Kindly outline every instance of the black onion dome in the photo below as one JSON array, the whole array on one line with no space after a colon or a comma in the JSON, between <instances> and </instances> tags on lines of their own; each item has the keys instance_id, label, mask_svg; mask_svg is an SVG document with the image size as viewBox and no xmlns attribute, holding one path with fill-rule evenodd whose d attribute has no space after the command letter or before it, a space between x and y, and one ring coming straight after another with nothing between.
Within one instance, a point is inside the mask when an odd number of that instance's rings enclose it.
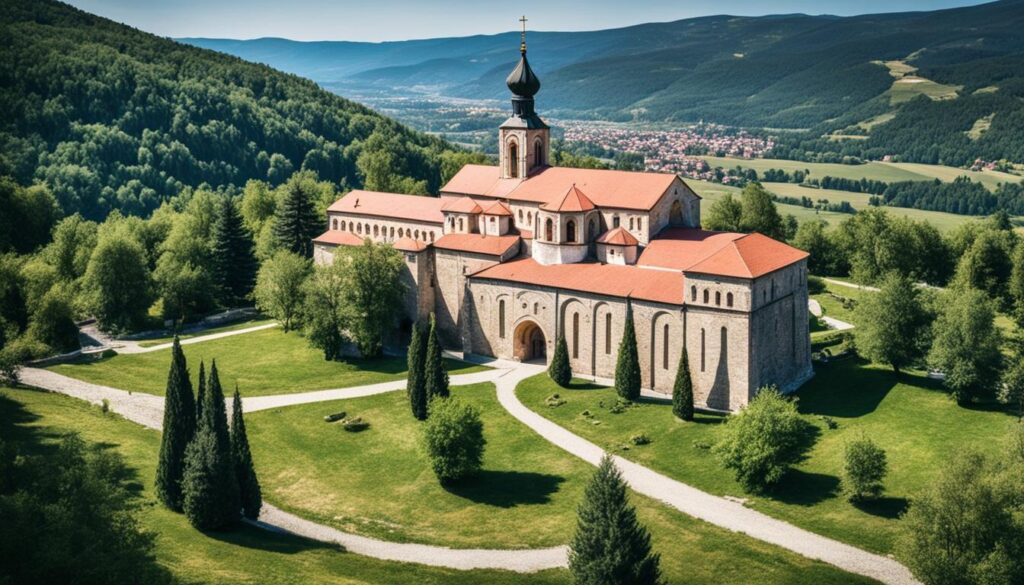
<instances>
[{"instance_id":1,"label":"black onion dome","mask_svg":"<svg viewBox=\"0 0 1024 585\"><path fill-rule=\"evenodd\" d=\"M507 78L506 81L508 87L514 95L522 97L533 97L539 90L541 85L539 80L532 70L527 60L525 52L523 52L520 61L512 72Z\"/></svg>"}]
</instances>

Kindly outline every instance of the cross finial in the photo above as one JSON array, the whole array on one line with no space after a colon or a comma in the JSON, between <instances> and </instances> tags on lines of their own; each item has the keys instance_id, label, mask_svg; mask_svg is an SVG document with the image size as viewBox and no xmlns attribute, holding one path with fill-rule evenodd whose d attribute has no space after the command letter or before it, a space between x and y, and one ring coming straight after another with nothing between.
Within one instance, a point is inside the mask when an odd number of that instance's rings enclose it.
<instances>
[{"instance_id":1,"label":"cross finial","mask_svg":"<svg viewBox=\"0 0 1024 585\"><path fill-rule=\"evenodd\" d=\"M523 15L519 20L521 23L522 28L521 33L521 48L520 46L521 53L526 54L526 23L528 19Z\"/></svg>"}]
</instances>

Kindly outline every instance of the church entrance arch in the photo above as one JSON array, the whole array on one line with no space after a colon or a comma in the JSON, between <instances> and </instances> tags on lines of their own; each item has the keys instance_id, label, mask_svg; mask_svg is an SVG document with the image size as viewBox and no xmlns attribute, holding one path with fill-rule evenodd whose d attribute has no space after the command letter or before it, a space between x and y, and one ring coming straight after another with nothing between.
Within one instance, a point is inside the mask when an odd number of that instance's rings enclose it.
<instances>
[{"instance_id":1,"label":"church entrance arch","mask_svg":"<svg viewBox=\"0 0 1024 585\"><path fill-rule=\"evenodd\" d=\"M546 362L546 338L543 331L537 323L531 320L525 320L516 327L514 337L514 349L513 354L516 359L523 362L536 361Z\"/></svg>"}]
</instances>

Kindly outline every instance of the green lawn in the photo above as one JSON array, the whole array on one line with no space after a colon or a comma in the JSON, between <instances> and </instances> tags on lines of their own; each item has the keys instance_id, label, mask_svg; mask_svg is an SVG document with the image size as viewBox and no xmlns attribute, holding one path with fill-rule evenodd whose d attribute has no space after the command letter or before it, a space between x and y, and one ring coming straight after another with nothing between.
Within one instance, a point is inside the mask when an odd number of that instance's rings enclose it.
<instances>
[{"instance_id":1,"label":"green lawn","mask_svg":"<svg viewBox=\"0 0 1024 585\"><path fill-rule=\"evenodd\" d=\"M816 376L798 392L801 412L819 429L819 437L807 460L787 476L771 497L745 495L730 472L726 471L706 447L715 441L723 416L699 415L694 423L682 423L673 417L669 404L642 403L616 415L607 408L615 402L614 390L581 383L574 390L558 389L544 374L522 382L517 393L528 407L596 443L675 478L715 494L749 498L748 506L808 529L879 553L891 553L900 515L914 494L931 482L939 468L964 445L996 452L1016 421L1016 417L1000 412L960 408L923 375L896 376L887 370L849 359L818 367ZM888 452L890 467L884 500L861 507L852 506L841 493L840 480L845 442L863 433L872 438ZM654 440L651 444L622 450L632 435L642 432ZM545 405L544 399L557 391L567 403L553 408ZM830 431L824 421L825 415L838 422L838 428ZM592 418L581 415L589 410Z\"/></svg>"},{"instance_id":2,"label":"green lawn","mask_svg":"<svg viewBox=\"0 0 1024 585\"><path fill-rule=\"evenodd\" d=\"M158 534L156 560L187 582L238 584L278 583L291 584L320 583L379 585L403 583L430 584L564 584L569 577L564 570L551 570L526 576L500 571L458 571L379 561L342 552L335 547L249 528L206 536L190 528L183 516L166 511L156 502L151 490L159 445L159 434L73 399L34 390L5 390L8 398L0 399L0 421L17 421L18 426L34 428L49 441L57 434L75 430L86 440L117 450L135 472L143 500L142 527ZM633 494L640 519L651 528L655 550L661 553L662 567L668 582L706 584L755 583L804 585L866 583L870 581L692 519L653 501ZM579 490L578 485L593 469L534 436L530 450L538 452L534 457L557 463L567 479L560 490ZM313 464L304 471L310 477L323 472L322 464ZM435 502L421 501L416 513L429 513ZM392 470L385 463L377 477L384 483ZM256 446L255 456L258 467L264 450ZM476 516L470 522L489 521Z\"/></svg>"},{"instance_id":3,"label":"green lawn","mask_svg":"<svg viewBox=\"0 0 1024 585\"><path fill-rule=\"evenodd\" d=\"M228 325L213 327L196 332L178 335L181 340L202 336L239 330L269 324L275 320L258 317L259 318L248 319ZM144 340L139 342L140 347L152 347L173 341L173 336L165 337Z\"/></svg>"},{"instance_id":4,"label":"green lawn","mask_svg":"<svg viewBox=\"0 0 1024 585\"><path fill-rule=\"evenodd\" d=\"M739 196L741 190L731 186L690 179L686 179L686 183L702 198L701 205L702 217L706 217L711 205L729 193L735 198ZM818 219L827 221L833 227L851 216L848 214L816 210L797 205L777 203L776 205L780 214L784 215L793 215L800 222Z\"/></svg>"},{"instance_id":5,"label":"green lawn","mask_svg":"<svg viewBox=\"0 0 1024 585\"><path fill-rule=\"evenodd\" d=\"M825 282L826 292L810 296L811 298L817 300L822 307L823 315L831 317L856 325L855 309L847 308L839 297L850 299L855 303L867 294L872 292Z\"/></svg>"},{"instance_id":6,"label":"green lawn","mask_svg":"<svg viewBox=\"0 0 1024 585\"><path fill-rule=\"evenodd\" d=\"M211 360L216 359L221 380L228 392L237 383L242 394L248 396L288 393L355 386L404 379L407 363L404 357L388 357L372 360L325 361L321 351L312 347L296 332L285 333L279 327L265 330L183 346L192 373L196 376L201 358L209 368ZM148 353L120 355L100 360L57 365L49 368L55 372L94 383L117 388L162 395L165 389L171 349L165 349ZM455 375L487 369L447 359L448 370Z\"/></svg>"}]
</instances>

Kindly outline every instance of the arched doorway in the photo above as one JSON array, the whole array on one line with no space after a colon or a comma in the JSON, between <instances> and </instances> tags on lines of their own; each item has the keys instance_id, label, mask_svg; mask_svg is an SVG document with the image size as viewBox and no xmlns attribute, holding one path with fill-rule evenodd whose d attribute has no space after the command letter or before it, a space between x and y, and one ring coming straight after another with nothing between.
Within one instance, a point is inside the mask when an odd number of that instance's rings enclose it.
<instances>
[{"instance_id":1,"label":"arched doorway","mask_svg":"<svg viewBox=\"0 0 1024 585\"><path fill-rule=\"evenodd\" d=\"M679 225L683 224L683 214L681 201L677 200L672 203L670 210L670 223L673 225Z\"/></svg>"},{"instance_id":2,"label":"arched doorway","mask_svg":"<svg viewBox=\"0 0 1024 585\"><path fill-rule=\"evenodd\" d=\"M539 361L546 362L546 339L543 331L535 322L528 320L519 324L516 329L514 337L514 357L520 361L524 362L533 361Z\"/></svg>"}]
</instances>

